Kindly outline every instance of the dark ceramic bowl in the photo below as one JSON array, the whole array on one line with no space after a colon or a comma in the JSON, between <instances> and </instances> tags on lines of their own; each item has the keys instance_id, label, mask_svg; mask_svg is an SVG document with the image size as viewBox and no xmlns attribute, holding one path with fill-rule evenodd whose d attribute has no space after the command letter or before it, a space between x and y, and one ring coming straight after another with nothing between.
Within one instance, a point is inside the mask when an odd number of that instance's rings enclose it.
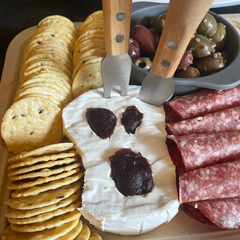
<instances>
[{"instance_id":1,"label":"dark ceramic bowl","mask_svg":"<svg viewBox=\"0 0 240 240\"><path fill-rule=\"evenodd\" d=\"M240 38L238 33L235 29L230 23L220 16L214 12L210 12L215 18L218 22L222 22L226 27L227 34L226 41L224 47L224 51L226 51L228 55L228 62L226 67L222 70L218 72L211 75L197 78L173 78L175 86L175 95L181 95L186 94L201 88L207 88L221 90L232 88L236 86L240 83ZM151 19L155 16L161 13L167 12L168 4L161 4L141 2L139 3L133 3L132 7L131 24L131 30L134 25L140 24L148 27ZM131 84L141 85L145 77L148 72L145 70L136 66L136 65L132 63Z\"/></svg>"}]
</instances>

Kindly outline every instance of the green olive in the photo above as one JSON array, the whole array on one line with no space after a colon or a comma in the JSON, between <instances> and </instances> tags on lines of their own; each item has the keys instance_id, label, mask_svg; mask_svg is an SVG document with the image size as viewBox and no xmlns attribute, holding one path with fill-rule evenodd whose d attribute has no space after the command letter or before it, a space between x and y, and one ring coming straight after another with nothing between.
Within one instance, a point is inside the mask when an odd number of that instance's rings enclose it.
<instances>
[{"instance_id":1,"label":"green olive","mask_svg":"<svg viewBox=\"0 0 240 240\"><path fill-rule=\"evenodd\" d=\"M216 33L217 29L217 23L215 19L211 14L207 13L199 25L197 29L197 33L201 34L202 35L207 37L211 37Z\"/></svg>"},{"instance_id":2,"label":"green olive","mask_svg":"<svg viewBox=\"0 0 240 240\"><path fill-rule=\"evenodd\" d=\"M181 70L176 72L175 76L179 78L196 78L201 76L199 70L196 68L190 66L186 68L187 69Z\"/></svg>"},{"instance_id":3,"label":"green olive","mask_svg":"<svg viewBox=\"0 0 240 240\"><path fill-rule=\"evenodd\" d=\"M218 23L218 25L216 33L212 36L212 40L216 45L215 50L216 48L216 52L217 51L221 50L225 43L226 37L226 26L224 24L220 23Z\"/></svg>"},{"instance_id":4,"label":"green olive","mask_svg":"<svg viewBox=\"0 0 240 240\"><path fill-rule=\"evenodd\" d=\"M202 76L204 76L212 74L217 72L221 70L225 67L225 62L223 58L220 53L215 53L207 57L203 58L197 63L196 68L199 69L200 72Z\"/></svg>"},{"instance_id":5,"label":"green olive","mask_svg":"<svg viewBox=\"0 0 240 240\"><path fill-rule=\"evenodd\" d=\"M193 38L191 40L187 48L187 50L191 51L194 57L196 58L200 58L208 56L211 54L213 48L212 47L212 43L208 38L203 36L199 34L195 34Z\"/></svg>"},{"instance_id":6,"label":"green olive","mask_svg":"<svg viewBox=\"0 0 240 240\"><path fill-rule=\"evenodd\" d=\"M150 58L146 57L139 57L141 58L137 58L134 63L136 65L139 67L148 71L151 69L152 65L152 60L151 62Z\"/></svg>"},{"instance_id":7,"label":"green olive","mask_svg":"<svg viewBox=\"0 0 240 240\"><path fill-rule=\"evenodd\" d=\"M155 29L159 32L161 33L163 29L165 23L166 15L168 13L162 13L160 14L151 20L151 28Z\"/></svg>"}]
</instances>

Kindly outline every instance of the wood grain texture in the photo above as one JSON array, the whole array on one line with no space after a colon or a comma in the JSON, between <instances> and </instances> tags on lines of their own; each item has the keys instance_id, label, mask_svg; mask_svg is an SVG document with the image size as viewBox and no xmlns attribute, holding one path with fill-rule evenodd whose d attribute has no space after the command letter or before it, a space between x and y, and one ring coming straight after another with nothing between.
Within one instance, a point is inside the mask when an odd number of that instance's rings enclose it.
<instances>
[{"instance_id":1,"label":"wood grain texture","mask_svg":"<svg viewBox=\"0 0 240 240\"><path fill-rule=\"evenodd\" d=\"M131 9L132 1L130 0L102 0L103 10L104 29L105 39L105 46L106 52L110 55L116 55L123 54L128 52L129 45L130 27L131 13ZM117 21L116 16L117 12L124 12L125 14L125 19L122 21ZM124 39L122 43L117 43L114 38L119 34L120 34L124 35Z\"/></svg>"}]
</instances>

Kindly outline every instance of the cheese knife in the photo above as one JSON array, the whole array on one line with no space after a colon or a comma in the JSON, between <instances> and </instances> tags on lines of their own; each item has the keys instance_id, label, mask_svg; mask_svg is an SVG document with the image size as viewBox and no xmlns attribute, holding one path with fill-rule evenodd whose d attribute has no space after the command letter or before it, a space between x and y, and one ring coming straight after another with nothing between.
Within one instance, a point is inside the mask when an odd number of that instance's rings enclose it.
<instances>
[{"instance_id":1,"label":"cheese knife","mask_svg":"<svg viewBox=\"0 0 240 240\"><path fill-rule=\"evenodd\" d=\"M106 54L102 61L101 66L103 84L104 92L104 97L107 98L111 97L111 91L112 87L116 86L120 86L121 90L121 95L127 95L128 88L129 84L132 65L132 61L128 53L129 43L130 30L131 10L132 0L102 0L103 11L104 31L105 44Z\"/></svg>"},{"instance_id":2,"label":"cheese knife","mask_svg":"<svg viewBox=\"0 0 240 240\"><path fill-rule=\"evenodd\" d=\"M170 0L165 23L154 58L151 70L150 71L145 78L142 84L138 97L143 101L156 106L161 106L166 101L170 99L174 93L174 83L172 77L177 68L186 49L198 26L213 3L213 0Z\"/></svg>"}]
</instances>

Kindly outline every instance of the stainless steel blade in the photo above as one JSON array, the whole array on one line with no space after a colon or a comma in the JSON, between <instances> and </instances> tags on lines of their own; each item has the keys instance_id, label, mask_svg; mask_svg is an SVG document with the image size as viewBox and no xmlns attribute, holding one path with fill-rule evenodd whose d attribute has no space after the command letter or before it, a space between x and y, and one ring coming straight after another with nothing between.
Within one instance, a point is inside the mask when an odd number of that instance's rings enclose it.
<instances>
[{"instance_id":1,"label":"stainless steel blade","mask_svg":"<svg viewBox=\"0 0 240 240\"><path fill-rule=\"evenodd\" d=\"M150 71L145 78L142 84L139 94L138 98L143 101L156 106L161 106L163 103L171 98L174 92L174 83L172 78L165 78L160 76L156 74L151 70Z\"/></svg>"},{"instance_id":2,"label":"stainless steel blade","mask_svg":"<svg viewBox=\"0 0 240 240\"><path fill-rule=\"evenodd\" d=\"M124 53L126 54L117 55L113 56L108 54L103 58L101 66L102 76L103 85L104 91L104 97L106 98L110 98L111 96L111 91L112 87L116 86L120 86L121 88L121 94L122 96L127 95L128 87L129 84L132 65L132 61L128 53Z\"/></svg>"}]
</instances>

